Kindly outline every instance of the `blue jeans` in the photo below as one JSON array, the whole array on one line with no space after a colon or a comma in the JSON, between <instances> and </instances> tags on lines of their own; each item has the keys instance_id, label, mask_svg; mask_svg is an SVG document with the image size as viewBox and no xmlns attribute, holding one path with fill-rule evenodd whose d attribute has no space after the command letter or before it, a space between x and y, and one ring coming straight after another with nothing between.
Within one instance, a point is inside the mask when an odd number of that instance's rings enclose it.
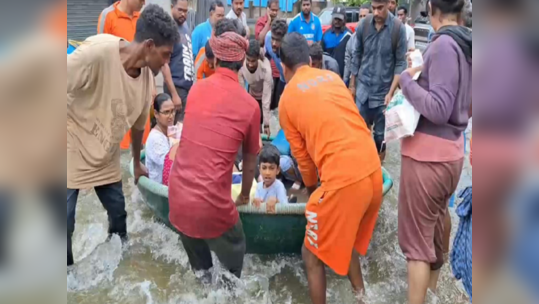
<instances>
[{"instance_id":1,"label":"blue jeans","mask_svg":"<svg viewBox=\"0 0 539 304\"><path fill-rule=\"evenodd\" d=\"M369 102L367 101L366 103L359 106L359 110L361 115L364 119L369 129L369 131L374 124L374 138L376 145L378 153L382 153L386 151L385 142L385 131L386 121L384 112L387 106L382 106L375 108L369 108Z\"/></svg>"},{"instance_id":2,"label":"blue jeans","mask_svg":"<svg viewBox=\"0 0 539 304\"><path fill-rule=\"evenodd\" d=\"M109 235L116 234L120 236L124 240L127 236L126 220L127 216L125 208L125 199L122 187L122 182L118 182L112 184L96 187L95 186L95 191L103 206L106 210L108 214L109 224ZM67 265L69 266L74 264L72 249L72 238L75 228L75 223L76 207L79 191L76 189L67 189Z\"/></svg>"}]
</instances>

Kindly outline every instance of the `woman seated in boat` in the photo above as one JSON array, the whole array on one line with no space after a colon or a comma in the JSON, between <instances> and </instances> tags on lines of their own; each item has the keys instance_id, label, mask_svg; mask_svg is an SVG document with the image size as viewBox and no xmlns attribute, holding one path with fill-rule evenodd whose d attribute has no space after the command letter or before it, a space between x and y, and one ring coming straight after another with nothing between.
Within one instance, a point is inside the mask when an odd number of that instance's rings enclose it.
<instances>
[{"instance_id":1,"label":"woman seated in boat","mask_svg":"<svg viewBox=\"0 0 539 304\"><path fill-rule=\"evenodd\" d=\"M281 156L278 149L272 145L267 145L263 147L259 157L259 165L262 181L258 183L254 201L253 200L253 205L258 208L265 203L268 213L275 213L277 204L288 204L288 198L286 189L283 183L279 180L277 178L280 172L280 158Z\"/></svg>"},{"instance_id":2,"label":"woman seated in boat","mask_svg":"<svg viewBox=\"0 0 539 304\"><path fill-rule=\"evenodd\" d=\"M170 96L167 94L163 93L156 96L154 102L154 109L155 123L149 135L146 145L146 166L148 170L150 180L160 183L163 183L163 170L167 154L171 151L171 144L168 135L168 128L174 125L174 120L176 112L175 108Z\"/></svg>"}]
</instances>

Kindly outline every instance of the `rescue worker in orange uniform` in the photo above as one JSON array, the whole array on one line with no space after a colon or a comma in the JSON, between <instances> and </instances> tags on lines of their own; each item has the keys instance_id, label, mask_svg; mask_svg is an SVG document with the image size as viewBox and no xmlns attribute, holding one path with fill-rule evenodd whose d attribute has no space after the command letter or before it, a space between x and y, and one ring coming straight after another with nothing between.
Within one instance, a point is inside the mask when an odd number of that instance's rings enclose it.
<instances>
[{"instance_id":1,"label":"rescue worker in orange uniform","mask_svg":"<svg viewBox=\"0 0 539 304\"><path fill-rule=\"evenodd\" d=\"M325 264L340 275L349 277L355 292L359 294L365 290L358 256L366 254L376 223L383 196L383 179L380 159L366 123L360 115L353 99L339 75L330 71L317 69L310 67L309 46L305 38L299 33L291 33L285 36L280 52L285 77L287 85L281 98L279 111L281 125L290 144L292 153L297 160L303 180L311 196L306 208L306 217L308 222L302 255L306 265L311 299L313 304L326 304L326 287Z\"/></svg>"}]
</instances>

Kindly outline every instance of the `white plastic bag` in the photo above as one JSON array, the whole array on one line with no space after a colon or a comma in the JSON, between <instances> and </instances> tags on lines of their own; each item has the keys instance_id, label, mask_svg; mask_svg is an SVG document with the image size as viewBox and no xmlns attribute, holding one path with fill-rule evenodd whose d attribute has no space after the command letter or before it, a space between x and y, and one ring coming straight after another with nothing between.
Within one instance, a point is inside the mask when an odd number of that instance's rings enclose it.
<instances>
[{"instance_id":1,"label":"white plastic bag","mask_svg":"<svg viewBox=\"0 0 539 304\"><path fill-rule=\"evenodd\" d=\"M401 90L397 91L386 110L386 133L385 138L386 142L395 141L407 137L413 136L417 127L420 118L420 114L406 99ZM412 67L417 67L423 65L423 58L420 50L416 50L409 55L412 62ZM419 72L412 78L416 80L420 77L421 72Z\"/></svg>"},{"instance_id":2,"label":"white plastic bag","mask_svg":"<svg viewBox=\"0 0 539 304\"><path fill-rule=\"evenodd\" d=\"M415 109L406 99L400 90L394 95L394 96L387 108L386 113L386 131L385 138L386 142L390 142L414 135L416 129L421 115Z\"/></svg>"}]
</instances>

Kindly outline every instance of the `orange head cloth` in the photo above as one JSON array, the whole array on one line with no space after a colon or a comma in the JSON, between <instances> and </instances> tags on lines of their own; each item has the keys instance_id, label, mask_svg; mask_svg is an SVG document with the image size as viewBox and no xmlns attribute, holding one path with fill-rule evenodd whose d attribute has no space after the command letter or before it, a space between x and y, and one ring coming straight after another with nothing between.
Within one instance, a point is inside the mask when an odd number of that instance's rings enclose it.
<instances>
[{"instance_id":1,"label":"orange head cloth","mask_svg":"<svg viewBox=\"0 0 539 304\"><path fill-rule=\"evenodd\" d=\"M231 62L235 62L244 60L246 52L248 48L249 44L247 40L239 34L232 32L225 32L217 37L213 35L209 42L214 54L216 58L222 61Z\"/></svg>"}]
</instances>

